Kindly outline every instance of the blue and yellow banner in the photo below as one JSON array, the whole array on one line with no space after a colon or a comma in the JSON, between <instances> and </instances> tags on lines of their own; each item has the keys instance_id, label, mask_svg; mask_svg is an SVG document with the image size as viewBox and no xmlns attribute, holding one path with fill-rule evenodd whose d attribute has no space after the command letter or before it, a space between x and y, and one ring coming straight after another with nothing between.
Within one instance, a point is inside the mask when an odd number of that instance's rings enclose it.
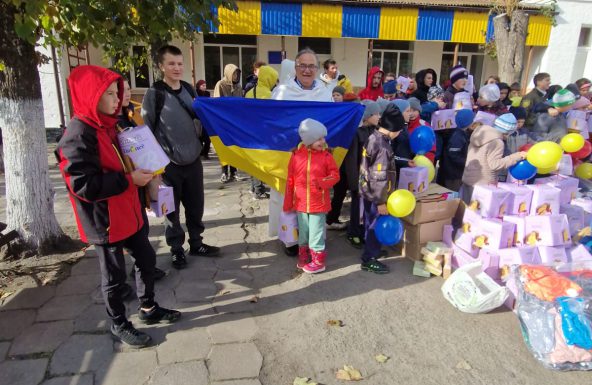
<instances>
[{"instance_id":1,"label":"blue and yellow banner","mask_svg":"<svg viewBox=\"0 0 592 385\"><path fill-rule=\"evenodd\" d=\"M364 107L357 103L337 103L265 100L234 98L196 98L193 107L209 135L220 160L240 169L262 181L283 194L291 151L296 148L300 141L298 130L300 122L307 118L318 120L327 127L328 135L326 139L339 166L345 156L363 116Z\"/></svg>"}]
</instances>

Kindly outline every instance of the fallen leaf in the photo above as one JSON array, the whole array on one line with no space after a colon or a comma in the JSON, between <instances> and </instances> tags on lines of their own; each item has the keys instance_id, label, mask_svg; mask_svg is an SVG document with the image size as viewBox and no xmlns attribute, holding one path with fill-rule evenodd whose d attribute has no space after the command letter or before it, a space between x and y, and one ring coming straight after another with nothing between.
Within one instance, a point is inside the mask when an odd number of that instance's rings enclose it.
<instances>
[{"instance_id":1,"label":"fallen leaf","mask_svg":"<svg viewBox=\"0 0 592 385\"><path fill-rule=\"evenodd\" d=\"M344 325L343 321L339 320L328 320L326 324L330 326L343 327Z\"/></svg>"},{"instance_id":2,"label":"fallen leaf","mask_svg":"<svg viewBox=\"0 0 592 385\"><path fill-rule=\"evenodd\" d=\"M220 291L218 295L225 295L230 293L232 291L228 290L223 290L225 291Z\"/></svg>"},{"instance_id":3,"label":"fallen leaf","mask_svg":"<svg viewBox=\"0 0 592 385\"><path fill-rule=\"evenodd\" d=\"M258 296L254 296L248 301L252 303L257 303L259 299L259 297Z\"/></svg>"},{"instance_id":4,"label":"fallen leaf","mask_svg":"<svg viewBox=\"0 0 592 385\"><path fill-rule=\"evenodd\" d=\"M302 377L296 377L293 383L293 385L318 385L318 383L310 381L312 380L306 377L300 378Z\"/></svg>"},{"instance_id":5,"label":"fallen leaf","mask_svg":"<svg viewBox=\"0 0 592 385\"><path fill-rule=\"evenodd\" d=\"M389 360L390 357L387 356L383 354L380 354L375 356L376 361L380 363L384 363Z\"/></svg>"},{"instance_id":6,"label":"fallen leaf","mask_svg":"<svg viewBox=\"0 0 592 385\"><path fill-rule=\"evenodd\" d=\"M344 364L344 368L337 371L336 376L336 378L340 380L351 381L358 381L363 379L362 375L361 375L360 371L359 371L351 366L345 365Z\"/></svg>"},{"instance_id":7,"label":"fallen leaf","mask_svg":"<svg viewBox=\"0 0 592 385\"><path fill-rule=\"evenodd\" d=\"M15 292L1 291L0 292L0 300L2 300L12 295Z\"/></svg>"},{"instance_id":8,"label":"fallen leaf","mask_svg":"<svg viewBox=\"0 0 592 385\"><path fill-rule=\"evenodd\" d=\"M457 369L470 370L472 369L471 365L465 360L461 360L456 366Z\"/></svg>"}]
</instances>

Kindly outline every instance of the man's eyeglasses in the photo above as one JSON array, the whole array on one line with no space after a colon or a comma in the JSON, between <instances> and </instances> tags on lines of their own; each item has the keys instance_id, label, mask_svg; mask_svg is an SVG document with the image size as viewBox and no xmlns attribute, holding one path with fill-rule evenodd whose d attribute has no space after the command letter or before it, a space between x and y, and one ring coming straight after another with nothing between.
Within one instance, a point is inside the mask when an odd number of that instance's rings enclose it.
<instances>
[{"instance_id":1,"label":"man's eyeglasses","mask_svg":"<svg viewBox=\"0 0 592 385\"><path fill-rule=\"evenodd\" d=\"M310 65L302 64L297 64L296 67L302 71L308 70L311 71L318 69L318 66L314 64L308 64Z\"/></svg>"}]
</instances>

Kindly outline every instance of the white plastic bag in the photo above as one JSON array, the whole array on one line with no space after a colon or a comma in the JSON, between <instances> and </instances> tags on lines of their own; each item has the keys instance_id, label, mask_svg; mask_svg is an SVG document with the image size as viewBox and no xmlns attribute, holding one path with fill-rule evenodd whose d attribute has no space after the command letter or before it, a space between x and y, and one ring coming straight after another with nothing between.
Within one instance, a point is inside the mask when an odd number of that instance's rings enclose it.
<instances>
[{"instance_id":1,"label":"white plastic bag","mask_svg":"<svg viewBox=\"0 0 592 385\"><path fill-rule=\"evenodd\" d=\"M462 312L471 313L486 313L502 305L508 297L509 294L507 289L497 284L493 279L483 272L481 260L464 266L458 269L446 280L441 289L444 296L452 305Z\"/></svg>"}]
</instances>

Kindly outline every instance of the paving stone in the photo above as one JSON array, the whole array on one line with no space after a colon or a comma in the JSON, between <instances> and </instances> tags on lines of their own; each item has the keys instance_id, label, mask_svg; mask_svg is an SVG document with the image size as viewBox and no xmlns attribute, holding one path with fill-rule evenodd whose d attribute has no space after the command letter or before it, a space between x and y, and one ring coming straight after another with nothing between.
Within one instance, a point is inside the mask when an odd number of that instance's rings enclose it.
<instances>
[{"instance_id":1,"label":"paving stone","mask_svg":"<svg viewBox=\"0 0 592 385\"><path fill-rule=\"evenodd\" d=\"M159 364L165 364L205 359L210 349L210 341L207 332L203 329L197 329L195 330L170 333L166 336L166 340L158 346L157 351Z\"/></svg>"},{"instance_id":2,"label":"paving stone","mask_svg":"<svg viewBox=\"0 0 592 385\"><path fill-rule=\"evenodd\" d=\"M0 363L4 361L5 359L10 346L10 343L8 342L0 342Z\"/></svg>"},{"instance_id":3,"label":"paving stone","mask_svg":"<svg viewBox=\"0 0 592 385\"><path fill-rule=\"evenodd\" d=\"M104 305L95 305L93 304L84 311L79 317L74 320L74 332L88 332L92 333L99 332L105 332L109 330L110 324L105 307Z\"/></svg>"},{"instance_id":4,"label":"paving stone","mask_svg":"<svg viewBox=\"0 0 592 385\"><path fill-rule=\"evenodd\" d=\"M56 286L42 286L38 287L21 289L6 299L2 306L0 308L1 311L23 309L36 309L40 307L52 298L55 294Z\"/></svg>"},{"instance_id":5,"label":"paving stone","mask_svg":"<svg viewBox=\"0 0 592 385\"><path fill-rule=\"evenodd\" d=\"M48 361L47 359L37 359L33 360L22 360L6 361L0 364L0 385L31 385L40 383L44 377Z\"/></svg>"},{"instance_id":6,"label":"paving stone","mask_svg":"<svg viewBox=\"0 0 592 385\"><path fill-rule=\"evenodd\" d=\"M55 375L74 373L84 373L90 371L95 371L111 361L113 354L113 344L110 335L73 335L56 350L52 357L50 365L50 374Z\"/></svg>"},{"instance_id":7,"label":"paving stone","mask_svg":"<svg viewBox=\"0 0 592 385\"><path fill-rule=\"evenodd\" d=\"M39 309L38 312L36 321L48 321L59 320L74 319L85 311L85 309L89 307L90 301L88 295L82 294L81 295L61 296L53 298Z\"/></svg>"},{"instance_id":8,"label":"paving stone","mask_svg":"<svg viewBox=\"0 0 592 385\"><path fill-rule=\"evenodd\" d=\"M94 381L93 380L93 374L84 374L82 375L78 375L63 377L56 377L49 380L44 381L41 385L93 385Z\"/></svg>"},{"instance_id":9,"label":"paving stone","mask_svg":"<svg viewBox=\"0 0 592 385\"><path fill-rule=\"evenodd\" d=\"M261 382L257 379L243 379L239 380L236 380L220 382L212 382L211 385L261 385Z\"/></svg>"},{"instance_id":10,"label":"paving stone","mask_svg":"<svg viewBox=\"0 0 592 385\"><path fill-rule=\"evenodd\" d=\"M35 323L16 337L12 344L10 351L11 356L31 354L35 353L52 352L73 333L73 321L68 320L43 323Z\"/></svg>"},{"instance_id":11,"label":"paving stone","mask_svg":"<svg viewBox=\"0 0 592 385\"><path fill-rule=\"evenodd\" d=\"M148 385L179 385L183 384L200 385L208 385L208 371L203 361L194 361L190 362L186 362L157 367Z\"/></svg>"},{"instance_id":12,"label":"paving stone","mask_svg":"<svg viewBox=\"0 0 592 385\"><path fill-rule=\"evenodd\" d=\"M263 359L261 354L254 343L244 343L242 344L237 344L215 345L213 346L208 359L208 364L211 380L217 380L237 379L246 378L258 378Z\"/></svg>"},{"instance_id":13,"label":"paving stone","mask_svg":"<svg viewBox=\"0 0 592 385\"><path fill-rule=\"evenodd\" d=\"M100 267L99 262L97 258L82 258L79 262L74 265L71 270L71 276L78 275L86 275L91 274L93 275L100 274Z\"/></svg>"},{"instance_id":14,"label":"paving stone","mask_svg":"<svg viewBox=\"0 0 592 385\"><path fill-rule=\"evenodd\" d=\"M171 332L193 330L196 328L206 327L214 322L214 319L217 315L210 303L178 303L176 309L182 312L182 316L180 320L168 327Z\"/></svg>"},{"instance_id":15,"label":"paving stone","mask_svg":"<svg viewBox=\"0 0 592 385\"><path fill-rule=\"evenodd\" d=\"M90 293L98 287L100 287L101 279L100 275L75 275L71 276L58 285L56 291L56 295L61 296L67 295L84 294Z\"/></svg>"},{"instance_id":16,"label":"paving stone","mask_svg":"<svg viewBox=\"0 0 592 385\"><path fill-rule=\"evenodd\" d=\"M132 353L118 353L113 355L111 360L105 364L102 368L97 371L96 376L96 383L108 385L141 385L146 383L149 379L153 370L156 366L156 355L155 351L140 350Z\"/></svg>"},{"instance_id":17,"label":"paving stone","mask_svg":"<svg viewBox=\"0 0 592 385\"><path fill-rule=\"evenodd\" d=\"M257 303L251 303L250 300L257 295L257 292L253 290L245 290L238 292L232 292L225 294L216 296L212 303L218 313L241 313L250 312L256 309ZM223 289L221 293L225 292Z\"/></svg>"},{"instance_id":18,"label":"paving stone","mask_svg":"<svg viewBox=\"0 0 592 385\"><path fill-rule=\"evenodd\" d=\"M0 311L0 340L6 340L14 338L33 323L36 315L34 310L15 310L11 311Z\"/></svg>"},{"instance_id":19,"label":"paving stone","mask_svg":"<svg viewBox=\"0 0 592 385\"><path fill-rule=\"evenodd\" d=\"M244 342L251 341L254 337L258 330L258 328L251 314L246 313L242 314L234 314L224 315L216 318L216 323L213 324L207 327L207 331L209 334L213 344L221 344L235 342Z\"/></svg>"},{"instance_id":20,"label":"paving stone","mask_svg":"<svg viewBox=\"0 0 592 385\"><path fill-rule=\"evenodd\" d=\"M180 277L185 281L204 281L213 280L218 270L218 268L213 264L191 264L186 268L179 271Z\"/></svg>"},{"instance_id":21,"label":"paving stone","mask_svg":"<svg viewBox=\"0 0 592 385\"><path fill-rule=\"evenodd\" d=\"M215 284L210 281L183 281L175 288L175 295L178 302L210 302L217 291Z\"/></svg>"},{"instance_id":22,"label":"paving stone","mask_svg":"<svg viewBox=\"0 0 592 385\"><path fill-rule=\"evenodd\" d=\"M167 308L175 308L177 302L174 290L169 288L165 289L161 288L155 292L155 299L160 306Z\"/></svg>"}]
</instances>

